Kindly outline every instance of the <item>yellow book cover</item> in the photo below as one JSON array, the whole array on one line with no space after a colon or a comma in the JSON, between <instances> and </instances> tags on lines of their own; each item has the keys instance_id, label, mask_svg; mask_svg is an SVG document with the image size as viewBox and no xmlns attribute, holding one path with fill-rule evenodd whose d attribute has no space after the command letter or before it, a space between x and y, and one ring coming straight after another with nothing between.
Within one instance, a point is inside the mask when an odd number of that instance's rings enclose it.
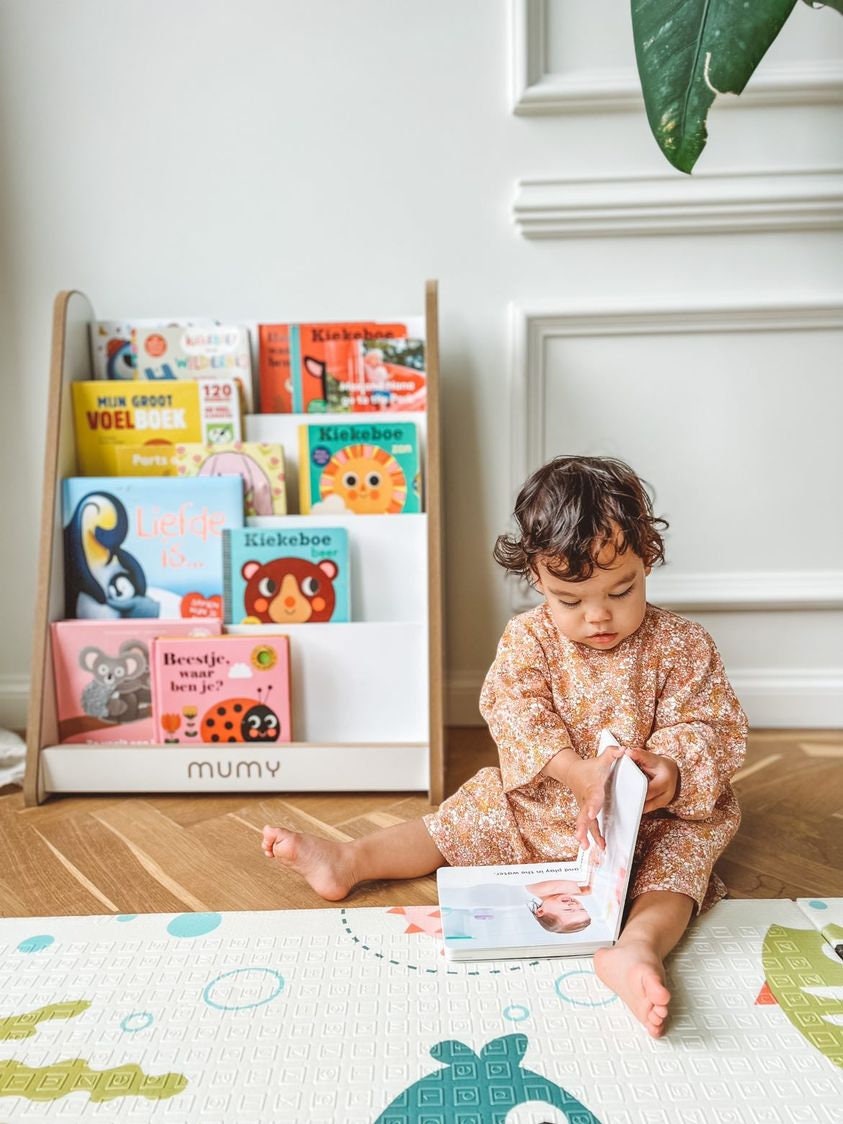
<instances>
[{"instance_id":1,"label":"yellow book cover","mask_svg":"<svg viewBox=\"0 0 843 1124\"><path fill-rule=\"evenodd\" d=\"M233 442L214 445L181 442L170 447L131 445L117 447L114 452L117 475L199 476L240 475L244 481L245 515L282 515L287 513L284 452L281 445L255 442Z\"/></svg>"},{"instance_id":2,"label":"yellow book cover","mask_svg":"<svg viewBox=\"0 0 843 1124\"><path fill-rule=\"evenodd\" d=\"M98 380L72 382L71 386L78 467L82 475L116 475L115 448L124 445L163 445L190 442L216 444L239 441L242 435L237 383L230 379L205 379L196 381L166 380L155 382L140 380L113 382Z\"/></svg>"}]
</instances>

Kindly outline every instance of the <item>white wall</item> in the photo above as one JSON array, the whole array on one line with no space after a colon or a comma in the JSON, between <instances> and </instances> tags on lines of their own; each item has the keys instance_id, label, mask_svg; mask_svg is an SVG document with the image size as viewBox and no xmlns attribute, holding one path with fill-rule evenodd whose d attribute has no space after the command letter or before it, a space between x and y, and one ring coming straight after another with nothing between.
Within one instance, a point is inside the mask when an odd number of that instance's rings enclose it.
<instances>
[{"instance_id":1,"label":"white wall","mask_svg":"<svg viewBox=\"0 0 843 1124\"><path fill-rule=\"evenodd\" d=\"M227 318L341 318L421 311L424 278L440 278L444 397L449 699L451 721L475 721L477 691L503 625L517 603L489 557L494 537L506 527L519 473L571 442L571 402L580 410L583 448L625 454L651 477L674 522L675 603L715 590L705 614L757 723L843 724L843 662L839 482L841 249L839 169L843 161L840 97L843 19L800 4L756 78L758 93L711 114L709 146L692 181L671 170L655 148L635 88L627 7L623 0L549 1L544 44L536 38L537 0L510 6L509 0L242 0L123 0L1 0L0 17L0 342L5 407L0 413L0 468L5 534L0 591L0 723L21 725L28 678L52 297L61 288L82 288L102 316L208 313ZM511 325L537 329L558 315L569 328L572 308L581 310L587 329L554 336L539 359ZM713 459L698 434L691 451L678 420L707 400ZM745 577L765 593L762 610L743 612L735 593ZM545 387L555 412L543 429L527 391ZM670 332L638 333L649 310L677 317ZM607 308L627 317L632 331L606 338ZM663 411L664 442L654 448L653 418ZM710 327L716 305L727 308L725 330ZM530 42L546 62L531 68L525 60ZM797 585L797 609L776 610ZM792 326L777 331L771 303Z\"/></svg>"}]
</instances>

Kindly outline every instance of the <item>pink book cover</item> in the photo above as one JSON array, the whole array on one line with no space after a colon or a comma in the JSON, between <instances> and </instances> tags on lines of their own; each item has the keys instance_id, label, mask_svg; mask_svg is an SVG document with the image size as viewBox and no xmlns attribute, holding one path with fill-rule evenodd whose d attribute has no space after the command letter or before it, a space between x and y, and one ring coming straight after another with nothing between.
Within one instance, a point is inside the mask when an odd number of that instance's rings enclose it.
<instances>
[{"instance_id":1,"label":"pink book cover","mask_svg":"<svg viewBox=\"0 0 843 1124\"><path fill-rule=\"evenodd\" d=\"M163 634L186 637L219 635L223 623L218 619L210 618L201 622L193 620L132 619L107 621L73 620L54 622L51 628L59 739L60 743L147 745L155 742L151 700L150 646L153 639Z\"/></svg>"},{"instance_id":2,"label":"pink book cover","mask_svg":"<svg viewBox=\"0 0 843 1124\"><path fill-rule=\"evenodd\" d=\"M216 637L160 639L153 642L151 656L156 739L162 743L176 745L242 743L252 745L267 745L292 741L291 719L289 642L286 634L217 636Z\"/></svg>"}]
</instances>

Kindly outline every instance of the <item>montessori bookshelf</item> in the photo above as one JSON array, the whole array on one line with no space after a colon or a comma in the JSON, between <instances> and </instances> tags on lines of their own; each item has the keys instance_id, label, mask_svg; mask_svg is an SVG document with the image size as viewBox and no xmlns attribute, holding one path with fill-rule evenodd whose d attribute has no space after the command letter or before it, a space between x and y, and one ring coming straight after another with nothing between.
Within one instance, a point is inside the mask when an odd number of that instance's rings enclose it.
<instances>
[{"instance_id":1,"label":"montessori bookshelf","mask_svg":"<svg viewBox=\"0 0 843 1124\"><path fill-rule=\"evenodd\" d=\"M62 793L427 791L433 804L444 799L442 537L437 283L428 280L425 290L427 409L400 417L417 424L423 456L423 514L323 517L315 515L264 516L247 520L255 526L293 526L346 523L352 538L352 622L285 627L291 642L294 743L270 746L148 746L59 744L49 623L64 615L63 530L60 481L77 473L70 384L93 377L89 327L97 318L89 298L77 290L59 292L54 304L41 531L27 737L27 761L23 795L30 806ZM245 417L244 440L281 442L286 452L288 495L296 495L297 426L315 415L254 413ZM348 422L350 415L324 414L317 420ZM256 631L260 625L228 628L233 632Z\"/></svg>"}]
</instances>

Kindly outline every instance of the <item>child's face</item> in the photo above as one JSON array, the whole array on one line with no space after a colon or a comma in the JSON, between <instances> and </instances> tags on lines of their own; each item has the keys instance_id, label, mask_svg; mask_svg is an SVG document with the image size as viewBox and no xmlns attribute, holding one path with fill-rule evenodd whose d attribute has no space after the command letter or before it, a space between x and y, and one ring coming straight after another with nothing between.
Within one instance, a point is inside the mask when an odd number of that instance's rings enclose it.
<instances>
[{"instance_id":1,"label":"child's face","mask_svg":"<svg viewBox=\"0 0 843 1124\"><path fill-rule=\"evenodd\" d=\"M545 597L553 620L562 635L572 641L596 650L611 650L641 627L646 611L645 579L651 567L645 567L641 558L631 551L618 555L610 544L598 554L594 571L586 581L571 582L555 577L548 569L544 559L537 560L536 587Z\"/></svg>"},{"instance_id":2,"label":"child's face","mask_svg":"<svg viewBox=\"0 0 843 1124\"><path fill-rule=\"evenodd\" d=\"M565 894L552 894L542 898L541 904L536 908L535 913L537 917L552 917L573 929L585 923L590 923L590 916L578 898Z\"/></svg>"}]
</instances>

